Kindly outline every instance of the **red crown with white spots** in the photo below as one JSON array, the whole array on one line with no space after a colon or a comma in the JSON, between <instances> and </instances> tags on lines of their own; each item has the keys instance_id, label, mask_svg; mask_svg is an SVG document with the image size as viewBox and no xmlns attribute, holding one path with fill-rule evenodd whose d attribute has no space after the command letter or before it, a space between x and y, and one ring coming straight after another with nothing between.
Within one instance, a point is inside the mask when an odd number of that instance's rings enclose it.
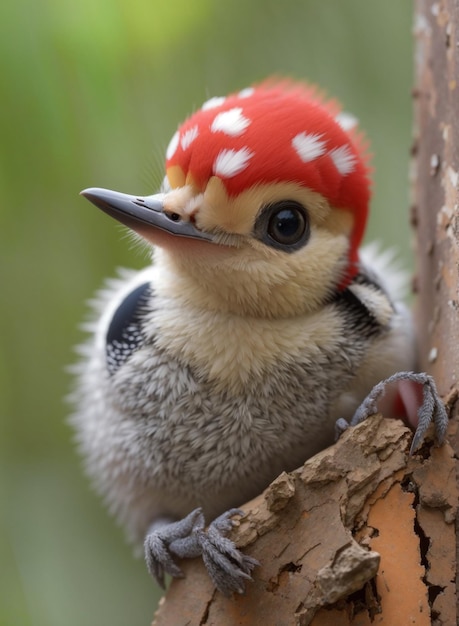
<instances>
[{"instance_id":1,"label":"red crown with white spots","mask_svg":"<svg viewBox=\"0 0 459 626\"><path fill-rule=\"evenodd\" d=\"M357 249L363 236L367 219L370 190L368 158L363 140L354 130L355 120L341 113L339 105L333 101L325 101L312 86L285 81L268 82L225 97L210 99L181 125L169 144L166 155L167 174L172 187L190 184L200 190L204 190L210 178L215 175L222 180L229 196L234 196L255 185L278 182L295 182L323 195L333 207L350 210L354 216L350 255L351 269L358 257Z\"/></svg>"}]
</instances>

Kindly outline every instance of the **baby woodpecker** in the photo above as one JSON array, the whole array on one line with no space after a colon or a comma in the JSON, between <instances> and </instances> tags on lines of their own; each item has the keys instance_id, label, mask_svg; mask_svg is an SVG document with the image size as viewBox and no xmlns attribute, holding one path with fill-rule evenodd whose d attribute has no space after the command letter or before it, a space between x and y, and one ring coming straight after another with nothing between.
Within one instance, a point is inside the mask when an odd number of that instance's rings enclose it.
<instances>
[{"instance_id":1,"label":"baby woodpecker","mask_svg":"<svg viewBox=\"0 0 459 626\"><path fill-rule=\"evenodd\" d=\"M387 254L359 250L366 224L370 194L368 157L354 118L341 113L336 102L327 102L312 86L284 81L269 81L224 98L212 98L178 128L166 152L166 177L159 193L144 198L92 187L82 192L86 198L151 244L152 264L140 272L126 272L108 284L96 303L96 318L79 367L73 421L89 476L133 542L143 542L148 570L163 587L165 574L181 577L178 559L201 556L215 586L226 595L243 592L257 562L239 551L228 537L239 506L261 492L280 472L292 470L334 441L336 424L340 430L375 412L379 398L386 414L394 417L402 405L407 419L416 429L413 449L418 447L431 420L435 421L437 441L442 442L448 418L430 377L412 372L416 365L411 316L400 300L400 271L390 267ZM423 398L411 392L415 386L424 392Z\"/></svg>"}]
</instances>

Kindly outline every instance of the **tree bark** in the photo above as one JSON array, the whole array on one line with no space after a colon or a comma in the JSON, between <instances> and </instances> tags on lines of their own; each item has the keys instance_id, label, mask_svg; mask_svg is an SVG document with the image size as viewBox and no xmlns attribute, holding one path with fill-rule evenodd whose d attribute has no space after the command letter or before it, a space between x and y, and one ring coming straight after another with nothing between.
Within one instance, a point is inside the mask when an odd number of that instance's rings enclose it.
<instances>
[{"instance_id":1,"label":"tree bark","mask_svg":"<svg viewBox=\"0 0 459 626\"><path fill-rule=\"evenodd\" d=\"M413 223L416 233L416 274L415 285L418 291L417 322L420 367L434 375L439 390L451 412L450 439L457 459L459 454L459 439L457 435L459 382L459 196L458 192L459 160L459 0L445 0L436 3L430 0L415 0L415 85L414 96L415 134L413 150ZM448 601L455 606L456 613L447 621L441 610L436 623L443 624L455 624L459 617L459 588L458 567L459 525L456 519L456 537L454 546L449 546L456 556L454 571L456 582L455 600L451 595ZM459 475L456 462L455 475Z\"/></svg>"},{"instance_id":2,"label":"tree bark","mask_svg":"<svg viewBox=\"0 0 459 626\"><path fill-rule=\"evenodd\" d=\"M414 92L415 129L413 181L414 198L413 221L416 231L416 250L417 270L416 285L418 292L417 323L420 367L434 375L441 395L446 396L457 388L459 373L459 273L459 219L458 196L459 146L459 0L446 0L442 2L416 1L416 84Z\"/></svg>"},{"instance_id":3,"label":"tree bark","mask_svg":"<svg viewBox=\"0 0 459 626\"><path fill-rule=\"evenodd\" d=\"M400 423L376 416L345 434L335 445L309 460L300 470L280 476L260 497L243 507L247 513L232 536L238 546L261 562L245 595L228 599L215 592L200 559L182 563L186 577L172 583L155 616L154 626L226 626L258 623L307 626L434 625L452 626L458 622L457 563L459 528L457 521L458 485L457 481L459 388L459 0L415 0L415 86L414 91L415 139L413 149L413 198L412 221L416 236L416 266L415 289L418 293L416 312L420 369L432 374L451 414L448 443L439 449L427 443L414 458L407 455L411 433Z\"/></svg>"},{"instance_id":4,"label":"tree bark","mask_svg":"<svg viewBox=\"0 0 459 626\"><path fill-rule=\"evenodd\" d=\"M232 537L240 548L260 561L245 595L227 598L215 591L200 559L181 563L186 577L173 581L155 616L154 626L224 626L269 624L308 626L368 626L375 624L402 626L412 623L424 626L431 624L431 615L443 617L437 624L455 625L454 584L455 558L454 552L457 497L453 452L449 444L437 449L427 444L416 458L408 455L412 433L398 421L375 416L355 428L347 430L337 443L307 461L303 467L289 474L284 473L258 498L243 507L246 513Z\"/></svg>"}]
</instances>

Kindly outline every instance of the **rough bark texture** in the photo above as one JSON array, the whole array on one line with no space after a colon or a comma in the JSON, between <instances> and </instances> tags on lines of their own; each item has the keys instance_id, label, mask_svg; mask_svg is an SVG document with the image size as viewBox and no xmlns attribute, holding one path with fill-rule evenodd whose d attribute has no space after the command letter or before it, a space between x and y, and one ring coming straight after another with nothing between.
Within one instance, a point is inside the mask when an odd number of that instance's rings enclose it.
<instances>
[{"instance_id":1,"label":"rough bark texture","mask_svg":"<svg viewBox=\"0 0 459 626\"><path fill-rule=\"evenodd\" d=\"M375 623L389 626L424 625L451 626L458 623L457 592L457 478L459 391L459 221L459 0L415 0L416 73L414 94L415 138L413 153L413 224L416 234L416 255L417 321L420 368L433 374L452 417L447 444L440 449L428 444L412 459L407 454L411 434L402 424L376 416L353 430L347 431L337 444L319 454L294 473L281 475L260 497L243 507L247 513L232 536L238 545L261 562L245 595L227 599L214 591L200 560L182 563L186 578L172 583L155 616L154 626L223 626L251 624L334 626L368 626Z\"/></svg>"},{"instance_id":2,"label":"rough bark texture","mask_svg":"<svg viewBox=\"0 0 459 626\"><path fill-rule=\"evenodd\" d=\"M399 422L375 416L354 429L349 429L335 445L312 458L301 468L289 474L282 474L261 496L244 507L246 513L233 537L240 548L260 561L246 594L228 599L215 591L200 560L183 562L186 578L173 581L156 614L154 626L226 626L268 624L272 625L331 626L383 624L393 626L411 624L430 625L432 616L442 615L442 624L455 625L454 545L457 498L453 452L449 444L437 449L427 444L415 458L407 455L412 433Z\"/></svg>"},{"instance_id":3,"label":"rough bark texture","mask_svg":"<svg viewBox=\"0 0 459 626\"><path fill-rule=\"evenodd\" d=\"M418 331L421 368L433 374L441 394L446 396L457 387L459 372L459 221L458 198L459 144L459 0L448 0L433 3L426 0L418 0L416 4L415 26L416 44L416 78L414 94L415 134L413 167L414 199L413 220L416 231L418 310Z\"/></svg>"},{"instance_id":4,"label":"rough bark texture","mask_svg":"<svg viewBox=\"0 0 459 626\"><path fill-rule=\"evenodd\" d=\"M416 254L417 272L415 284L418 292L417 323L420 366L434 375L439 390L451 411L452 422L457 423L459 415L458 391L459 361L459 197L458 190L459 168L459 0L443 0L439 2L415 0L415 35L416 39L414 107L415 117L415 139L413 153L413 224L416 230ZM455 602L456 614L447 619L442 609L437 619L438 624L455 624L459 614ZM456 555L456 565L452 575L457 576L459 526L456 521L456 546L448 546ZM459 438L450 436L457 458L459 450ZM438 561L441 565L444 561L439 553Z\"/></svg>"}]
</instances>

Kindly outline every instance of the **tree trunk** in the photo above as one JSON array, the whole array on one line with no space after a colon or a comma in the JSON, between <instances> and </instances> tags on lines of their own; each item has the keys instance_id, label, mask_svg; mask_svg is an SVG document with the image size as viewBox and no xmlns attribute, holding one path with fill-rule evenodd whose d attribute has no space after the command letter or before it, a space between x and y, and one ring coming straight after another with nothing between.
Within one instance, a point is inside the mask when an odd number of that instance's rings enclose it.
<instances>
[{"instance_id":1,"label":"tree trunk","mask_svg":"<svg viewBox=\"0 0 459 626\"><path fill-rule=\"evenodd\" d=\"M157 611L154 626L227 626L258 623L307 626L436 625L452 626L458 622L457 595L457 466L459 443L457 432L459 381L459 207L458 193L459 149L459 0L415 0L416 78L414 93L415 117L415 139L413 151L413 199L412 220L416 235L416 277L414 282L418 295L416 311L420 369L432 374L452 416L448 437L450 443L438 449L426 444L414 458L407 455L410 433L402 424L376 416L344 435L337 444L314 457L296 472L281 475L260 497L243 507L248 513L234 533L235 543L260 561L245 595L228 599L215 592L200 560L182 563L186 578L174 581Z\"/></svg>"},{"instance_id":2,"label":"tree trunk","mask_svg":"<svg viewBox=\"0 0 459 626\"><path fill-rule=\"evenodd\" d=\"M417 275L415 283L418 291L417 323L419 346L420 367L434 375L441 395L446 396L456 388L459 376L459 308L458 292L459 284L459 220L458 197L459 145L459 1L455 0L433 3L426 0L416 0L416 86L414 91L415 111L414 172L414 197L413 220L417 236Z\"/></svg>"},{"instance_id":3,"label":"tree trunk","mask_svg":"<svg viewBox=\"0 0 459 626\"><path fill-rule=\"evenodd\" d=\"M415 0L415 34L416 38L414 107L415 117L415 137L413 149L413 224L416 234L416 274L415 285L418 295L416 312L420 367L435 376L439 391L451 412L450 439L457 459L459 455L459 438L457 434L459 382L459 195L458 191L459 167L459 0L445 0L436 3L430 0ZM459 579L457 570L459 538L459 525L457 519L455 545L445 541L442 554L449 550L456 555L453 574L455 578L456 593L449 587L438 597L444 596L443 608L439 608L438 624L455 624L459 619L459 608L457 604ZM444 566L445 558L438 554L438 567ZM459 475L456 462L455 475ZM447 619L446 608L450 611Z\"/></svg>"}]
</instances>

